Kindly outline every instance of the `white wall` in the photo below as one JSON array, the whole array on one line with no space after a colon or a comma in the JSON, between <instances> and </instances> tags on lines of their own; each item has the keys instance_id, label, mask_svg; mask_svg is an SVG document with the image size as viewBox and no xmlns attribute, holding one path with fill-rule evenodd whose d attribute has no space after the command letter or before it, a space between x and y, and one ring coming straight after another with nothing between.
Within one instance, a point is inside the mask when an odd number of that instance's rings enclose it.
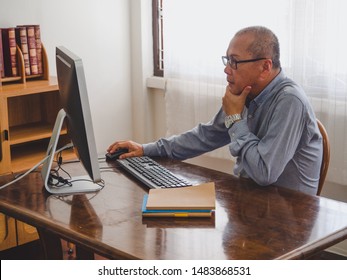
<instances>
[{"instance_id":1,"label":"white wall","mask_svg":"<svg viewBox=\"0 0 347 280\"><path fill-rule=\"evenodd\" d=\"M152 68L151 0L43 0L0 0L0 27L13 26L20 24L40 24L42 39L48 53L51 74L55 75L55 60L54 56L55 46L62 45L68 48L82 58L89 92L89 97L98 152L103 153L110 143L117 139L133 139L139 142L147 142L166 135L166 121L164 97L163 90L147 89L146 84L146 78L151 76ZM205 155L190 161L197 164L230 173L232 169L232 162L224 160L213 160ZM324 196L347 201L346 187L332 185L322 191ZM346 242L335 247L335 251L347 255Z\"/></svg>"},{"instance_id":2,"label":"white wall","mask_svg":"<svg viewBox=\"0 0 347 280\"><path fill-rule=\"evenodd\" d=\"M102 0L98 1L88 0L10 0L0 0L0 27L7 27L22 24L40 24L42 40L47 50L51 75L55 75L55 46L63 45L82 58L89 92L89 100L92 114L94 130L96 138L98 152L103 153L110 143L116 139L125 139L132 138L131 81L131 67L130 6L130 0Z\"/></svg>"},{"instance_id":3,"label":"white wall","mask_svg":"<svg viewBox=\"0 0 347 280\"><path fill-rule=\"evenodd\" d=\"M153 107L152 96L148 92L146 85L146 81L147 77L151 76L153 72L153 53L152 49L153 45L152 36L152 9L151 0L130 0L131 52L131 67L132 97L132 113L133 121L132 125L133 129L133 140L140 142L147 142L153 140L154 130L154 121L152 113L157 109Z\"/></svg>"}]
</instances>

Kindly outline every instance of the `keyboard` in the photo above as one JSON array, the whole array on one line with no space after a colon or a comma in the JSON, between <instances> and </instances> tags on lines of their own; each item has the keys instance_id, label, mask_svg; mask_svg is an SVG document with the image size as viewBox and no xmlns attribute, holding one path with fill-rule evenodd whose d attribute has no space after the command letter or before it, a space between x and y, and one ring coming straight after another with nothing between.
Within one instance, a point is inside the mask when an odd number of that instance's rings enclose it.
<instances>
[{"instance_id":1,"label":"keyboard","mask_svg":"<svg viewBox=\"0 0 347 280\"><path fill-rule=\"evenodd\" d=\"M192 184L186 180L177 176L151 158L146 156L140 157L134 157L123 159L118 159L117 161L124 169L150 188L167 188L180 187L191 186Z\"/></svg>"}]
</instances>

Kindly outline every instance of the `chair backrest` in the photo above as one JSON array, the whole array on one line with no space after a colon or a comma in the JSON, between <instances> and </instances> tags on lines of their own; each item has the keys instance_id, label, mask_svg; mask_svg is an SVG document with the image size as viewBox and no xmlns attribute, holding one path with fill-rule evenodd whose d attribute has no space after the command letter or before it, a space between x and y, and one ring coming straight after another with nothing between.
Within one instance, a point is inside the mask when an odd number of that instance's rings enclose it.
<instances>
[{"instance_id":1,"label":"chair backrest","mask_svg":"<svg viewBox=\"0 0 347 280\"><path fill-rule=\"evenodd\" d=\"M326 130L323 124L317 119L317 123L321 134L323 139L323 151L322 162L320 172L320 176L319 183L317 191L317 195L320 195L324 184L328 169L330 160L330 144L328 135Z\"/></svg>"}]
</instances>

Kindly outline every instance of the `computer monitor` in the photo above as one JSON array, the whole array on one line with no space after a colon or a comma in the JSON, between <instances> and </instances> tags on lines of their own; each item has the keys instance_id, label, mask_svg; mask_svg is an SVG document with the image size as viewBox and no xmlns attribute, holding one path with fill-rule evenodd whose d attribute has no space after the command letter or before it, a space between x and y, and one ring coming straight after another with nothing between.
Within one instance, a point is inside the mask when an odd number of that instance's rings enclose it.
<instances>
[{"instance_id":1,"label":"computer monitor","mask_svg":"<svg viewBox=\"0 0 347 280\"><path fill-rule=\"evenodd\" d=\"M64 47L56 47L56 64L59 90L63 108L58 113L46 154L47 159L43 165L41 173L47 192L54 194L67 194L99 191L103 186L103 182L101 178L97 152L93 129L86 84L82 60L77 56ZM57 180L51 172L52 165L57 149L57 145L64 120L66 120L69 138L71 138L74 148L77 150L78 156L88 175L78 176L67 180L69 184L56 184L55 180Z\"/></svg>"}]
</instances>

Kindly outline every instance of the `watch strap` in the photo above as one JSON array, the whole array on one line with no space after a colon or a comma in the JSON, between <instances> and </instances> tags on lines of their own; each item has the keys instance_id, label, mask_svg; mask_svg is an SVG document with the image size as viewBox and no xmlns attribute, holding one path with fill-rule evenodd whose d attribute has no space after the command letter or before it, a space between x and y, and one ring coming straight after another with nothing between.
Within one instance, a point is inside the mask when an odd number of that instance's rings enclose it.
<instances>
[{"instance_id":1,"label":"watch strap","mask_svg":"<svg viewBox=\"0 0 347 280\"><path fill-rule=\"evenodd\" d=\"M227 115L225 118L225 125L228 129L229 128L236 122L242 119L241 114L234 114L232 115Z\"/></svg>"}]
</instances>

